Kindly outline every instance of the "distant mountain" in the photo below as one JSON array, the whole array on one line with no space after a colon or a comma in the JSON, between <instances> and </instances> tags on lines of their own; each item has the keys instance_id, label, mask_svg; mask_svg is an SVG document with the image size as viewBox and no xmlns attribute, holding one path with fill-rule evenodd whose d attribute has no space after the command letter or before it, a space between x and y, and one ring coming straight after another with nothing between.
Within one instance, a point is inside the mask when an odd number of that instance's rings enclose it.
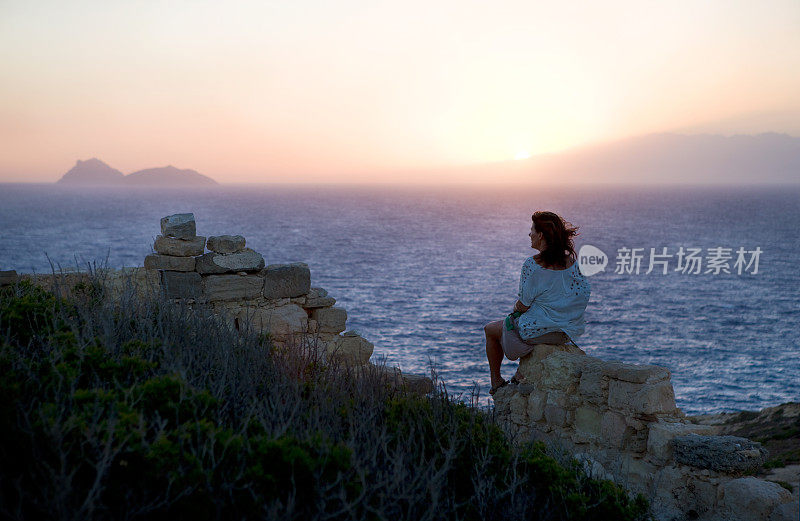
<instances>
[{"instance_id":1,"label":"distant mountain","mask_svg":"<svg viewBox=\"0 0 800 521\"><path fill-rule=\"evenodd\" d=\"M559 153L535 156L525 160L504 162L493 165L483 165L478 171L494 172L496 179L511 181L575 182L698 183L800 183L800 138L778 133L727 136L707 134L688 135L667 133L640 136L614 142L569 150Z\"/></svg>"},{"instance_id":2,"label":"distant mountain","mask_svg":"<svg viewBox=\"0 0 800 521\"><path fill-rule=\"evenodd\" d=\"M111 167L102 161L96 158L83 161L78 159L75 166L62 176L58 183L69 184L104 185L112 184L117 185L123 182L124 176L122 172Z\"/></svg>"},{"instance_id":3,"label":"distant mountain","mask_svg":"<svg viewBox=\"0 0 800 521\"><path fill-rule=\"evenodd\" d=\"M78 160L75 166L60 179L57 183L84 185L139 186L201 186L218 185L216 181L191 169L179 169L170 165L165 167L145 169L126 175L95 158L86 161Z\"/></svg>"},{"instance_id":4,"label":"distant mountain","mask_svg":"<svg viewBox=\"0 0 800 521\"><path fill-rule=\"evenodd\" d=\"M124 180L127 185L145 186L143 185L156 186L218 185L216 181L191 169L179 169L170 165L165 167L145 169L127 175Z\"/></svg>"}]
</instances>

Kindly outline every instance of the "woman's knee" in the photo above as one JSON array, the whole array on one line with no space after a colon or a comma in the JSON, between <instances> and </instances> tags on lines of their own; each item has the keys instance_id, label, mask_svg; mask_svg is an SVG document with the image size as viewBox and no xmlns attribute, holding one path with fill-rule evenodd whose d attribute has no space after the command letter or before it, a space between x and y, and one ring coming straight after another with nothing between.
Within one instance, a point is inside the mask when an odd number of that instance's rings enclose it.
<instances>
[{"instance_id":1,"label":"woman's knee","mask_svg":"<svg viewBox=\"0 0 800 521\"><path fill-rule=\"evenodd\" d=\"M494 321L485 325L484 328L485 334L487 338L498 338L501 334L502 321Z\"/></svg>"}]
</instances>

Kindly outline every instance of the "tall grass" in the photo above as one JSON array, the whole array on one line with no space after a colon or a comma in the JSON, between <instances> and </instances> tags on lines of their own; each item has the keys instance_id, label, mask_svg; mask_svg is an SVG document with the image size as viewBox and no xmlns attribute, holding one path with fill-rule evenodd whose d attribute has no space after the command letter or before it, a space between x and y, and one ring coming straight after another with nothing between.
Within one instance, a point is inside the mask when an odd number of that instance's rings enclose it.
<instances>
[{"instance_id":1,"label":"tall grass","mask_svg":"<svg viewBox=\"0 0 800 521\"><path fill-rule=\"evenodd\" d=\"M113 300L106 297L104 284L96 278L64 290L64 282L47 291L26 282L0 291L0 515L9 519L292 519L457 520L530 519L646 519L648 506L642 498L631 499L619 486L588 478L577 463L559 464L540 444L512 445L489 414L449 398L440 385L430 396L419 397L389 384L380 366L348 367L319 363L311 338L292 349L275 350L263 336L235 331L212 313L144 296L131 285Z\"/></svg>"}]
</instances>

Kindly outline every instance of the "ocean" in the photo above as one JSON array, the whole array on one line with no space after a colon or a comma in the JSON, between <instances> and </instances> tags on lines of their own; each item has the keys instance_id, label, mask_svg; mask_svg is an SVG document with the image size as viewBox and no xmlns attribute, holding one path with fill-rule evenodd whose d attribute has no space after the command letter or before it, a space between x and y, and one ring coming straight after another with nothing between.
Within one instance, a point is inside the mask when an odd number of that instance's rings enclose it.
<instances>
[{"instance_id":1,"label":"ocean","mask_svg":"<svg viewBox=\"0 0 800 521\"><path fill-rule=\"evenodd\" d=\"M43 273L59 267L84 267L91 261L116 267L141 265L159 231L159 218L172 213L194 212L199 235L242 234L250 247L263 254L267 264L302 261L310 265L313 286L323 286L348 312L348 326L376 344L375 355L409 372L428 373L432 365L451 393L464 396L477 389L485 397L489 384L482 325L506 315L515 301L521 265L534 251L529 248L530 214L536 210L552 210L579 227L576 249L590 244L607 255L606 269L588 278L593 290L586 314L586 333L575 342L589 354L603 359L666 366L671 372L678 405L688 414L758 409L800 399L800 255L800 187L642 187L597 186L587 187L480 186L462 187L328 186L227 186L198 189L90 189L50 184L0 184L0 269ZM679 249L699 248L700 273L677 270ZM663 262L648 273L651 247ZM631 252L642 254L640 269L626 262ZM505 360L502 373L509 379L517 364ZM746 264L736 263L740 247Z\"/></svg>"}]
</instances>

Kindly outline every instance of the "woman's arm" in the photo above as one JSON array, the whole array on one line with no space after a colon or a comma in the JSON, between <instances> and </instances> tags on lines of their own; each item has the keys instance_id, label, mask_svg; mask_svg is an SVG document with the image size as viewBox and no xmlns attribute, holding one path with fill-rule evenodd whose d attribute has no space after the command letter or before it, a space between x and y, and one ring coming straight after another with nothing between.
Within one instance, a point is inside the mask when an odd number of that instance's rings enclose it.
<instances>
[{"instance_id":1,"label":"woman's arm","mask_svg":"<svg viewBox=\"0 0 800 521\"><path fill-rule=\"evenodd\" d=\"M519 311L517 312L523 313L530 309L530 306L525 306L521 301L517 300L515 303L514 307L514 311Z\"/></svg>"}]
</instances>

